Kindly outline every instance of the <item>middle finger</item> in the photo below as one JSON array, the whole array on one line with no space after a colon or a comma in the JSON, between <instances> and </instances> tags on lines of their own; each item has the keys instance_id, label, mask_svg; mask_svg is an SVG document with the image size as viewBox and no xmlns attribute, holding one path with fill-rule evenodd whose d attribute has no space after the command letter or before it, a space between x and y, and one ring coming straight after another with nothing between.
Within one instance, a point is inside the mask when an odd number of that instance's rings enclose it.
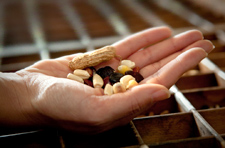
<instances>
[{"instance_id":1,"label":"middle finger","mask_svg":"<svg viewBox=\"0 0 225 148\"><path fill-rule=\"evenodd\" d=\"M182 53L186 51L191 49L192 48L199 47L203 49L208 53L210 53L211 52L213 48L213 44L208 40L199 40L185 48L184 49L172 54L169 56L161 60L146 66L141 69L140 72L144 77L147 77L151 75L157 71L165 65L174 59Z\"/></svg>"},{"instance_id":2,"label":"middle finger","mask_svg":"<svg viewBox=\"0 0 225 148\"><path fill-rule=\"evenodd\" d=\"M162 59L182 49L199 40L203 40L203 36L201 32L197 30L191 30L177 35L171 38L165 40L156 44L146 48L140 51L135 53L129 57L130 60L135 61L136 65L140 67L141 68L151 63L153 63Z\"/></svg>"}]
</instances>

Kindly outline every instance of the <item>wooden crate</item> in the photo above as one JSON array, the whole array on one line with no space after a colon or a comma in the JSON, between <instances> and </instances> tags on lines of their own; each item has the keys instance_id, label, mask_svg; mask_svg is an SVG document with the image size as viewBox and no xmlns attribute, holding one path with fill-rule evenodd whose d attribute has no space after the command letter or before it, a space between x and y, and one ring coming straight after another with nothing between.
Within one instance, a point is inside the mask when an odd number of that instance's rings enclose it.
<instances>
[{"instance_id":1,"label":"wooden crate","mask_svg":"<svg viewBox=\"0 0 225 148\"><path fill-rule=\"evenodd\" d=\"M203 32L205 39L211 40L215 46L214 51L207 56L209 57L202 61L195 67L183 75L175 84L184 97L196 110L205 121L223 138L225 138L225 57L225 19L224 10L220 7L225 3L221 0L212 3L211 0L198 1L192 0L169 0L167 5L160 0L155 1L151 0L100 0L95 2L95 0L86 1L72 0L67 1L41 0L20 1L10 0L0 0L0 19L3 25L0 24L0 30L2 30L0 38L0 71L5 72L13 72L26 67L42 59L41 53L46 46L49 58L55 58L66 55L81 52L111 44L130 34L152 27L165 25L170 26L173 30L174 35L187 30L193 29L197 29ZM0 147L11 147L66 148L140 148L140 138L141 137L145 144L152 148L203 148L221 148L221 143L215 135L201 133L206 129L196 120L196 116L190 111L185 113L185 105L180 103L173 92L170 98L156 103L143 115L138 116L132 121L136 127L137 131L129 124L124 126L115 128L100 134L94 135L83 135L69 131L57 129L7 129L0 127ZM29 20L34 20L39 23L33 24ZM39 42L43 46L36 46ZM139 131L140 137L137 135Z\"/></svg>"}]
</instances>

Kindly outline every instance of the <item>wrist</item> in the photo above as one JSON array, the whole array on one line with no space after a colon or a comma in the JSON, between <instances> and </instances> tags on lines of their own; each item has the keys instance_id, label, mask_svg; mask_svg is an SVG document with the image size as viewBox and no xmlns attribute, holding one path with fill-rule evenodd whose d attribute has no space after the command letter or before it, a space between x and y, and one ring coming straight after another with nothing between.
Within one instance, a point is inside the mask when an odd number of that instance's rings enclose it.
<instances>
[{"instance_id":1,"label":"wrist","mask_svg":"<svg viewBox=\"0 0 225 148\"><path fill-rule=\"evenodd\" d=\"M24 77L21 76L16 73L0 73L0 93L1 97L0 102L0 113L1 111L0 118L0 125L7 126L15 126L34 125L34 117L36 113L32 106L31 102L32 94L27 86L26 82Z\"/></svg>"}]
</instances>

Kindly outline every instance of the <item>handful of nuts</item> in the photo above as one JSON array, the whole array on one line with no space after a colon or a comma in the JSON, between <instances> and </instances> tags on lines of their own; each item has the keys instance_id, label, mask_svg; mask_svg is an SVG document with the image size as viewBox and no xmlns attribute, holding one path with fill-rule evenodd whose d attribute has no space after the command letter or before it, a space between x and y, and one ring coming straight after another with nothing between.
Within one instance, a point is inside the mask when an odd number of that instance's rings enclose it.
<instances>
[{"instance_id":1,"label":"handful of nuts","mask_svg":"<svg viewBox=\"0 0 225 148\"><path fill-rule=\"evenodd\" d=\"M97 70L93 67L105 61L106 61L110 60L116 56L115 53L115 48L112 46L107 46L102 48L91 53L75 57L71 62L70 60L69 66L73 71L74 69L73 73L68 73L67 78L80 82L95 88L103 88L104 90L104 94L107 95L112 95L112 94L124 92L129 89L137 85L138 85L138 83L144 79L142 75L139 73L139 69L135 64L135 63L129 60L121 60L117 70L114 70L111 66L106 66Z\"/></svg>"}]
</instances>

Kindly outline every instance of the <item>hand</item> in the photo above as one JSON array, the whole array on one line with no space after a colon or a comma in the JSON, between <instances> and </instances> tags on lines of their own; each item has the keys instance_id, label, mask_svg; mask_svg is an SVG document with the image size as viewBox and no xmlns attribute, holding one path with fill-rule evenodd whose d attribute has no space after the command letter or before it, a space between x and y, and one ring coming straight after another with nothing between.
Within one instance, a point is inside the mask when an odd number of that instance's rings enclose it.
<instances>
[{"instance_id":1,"label":"hand","mask_svg":"<svg viewBox=\"0 0 225 148\"><path fill-rule=\"evenodd\" d=\"M17 72L18 75L22 77L26 85L26 97L19 98L22 103L30 105L27 118L31 124L46 125L59 127L84 133L95 133L104 131L114 127L126 124L135 117L149 109L153 103L168 98L170 94L168 89L179 79L182 74L199 63L213 48L212 42L203 39L202 33L196 30L189 31L173 37L171 37L171 30L166 27L159 27L146 30L133 35L118 42L112 45L116 48L116 54L120 56L124 59L129 59L135 62L140 68L140 73L146 78L139 85L123 93L114 94L110 96L103 94L103 90L99 88L93 88L75 81L66 78L67 74L73 71L68 67L68 62L78 54L66 56L51 60L44 60ZM97 66L109 65L115 69L119 62L116 58L112 60Z\"/></svg>"}]
</instances>

